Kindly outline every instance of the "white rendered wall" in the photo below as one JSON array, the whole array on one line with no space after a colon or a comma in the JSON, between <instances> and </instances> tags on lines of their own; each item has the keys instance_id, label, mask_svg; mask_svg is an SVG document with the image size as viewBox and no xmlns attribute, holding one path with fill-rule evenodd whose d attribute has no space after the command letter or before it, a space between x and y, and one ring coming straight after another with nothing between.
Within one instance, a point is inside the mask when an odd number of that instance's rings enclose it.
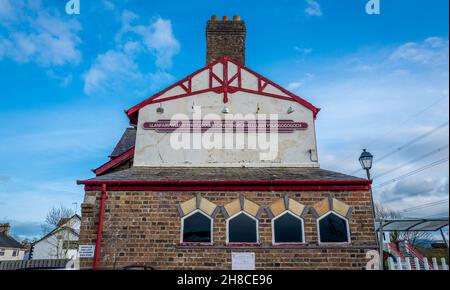
<instances>
[{"instance_id":1,"label":"white rendered wall","mask_svg":"<svg viewBox=\"0 0 450 290\"><path fill-rule=\"evenodd\" d=\"M164 114L159 114L155 111L160 105L159 103L151 104L140 109L138 122L134 162L134 166L245 166L249 167L266 166L306 166L318 167L316 141L313 112L297 102L239 91L228 95L228 103L224 104L223 95L213 92L208 92L192 96L167 101L160 103L164 110ZM278 133L277 157L272 160L261 160L261 153L269 150L241 149L200 149L176 150L172 148L170 141L170 133L159 133L153 130L143 130L143 123L152 122L163 119L171 119L175 115L181 113L193 118L193 105L201 107L203 117L209 113L218 114L224 119L222 111L225 105L229 110L231 114L256 114L258 108L258 114L277 114L278 119L292 120L296 122L306 122L309 127L305 130L297 130L291 133ZM207 69L195 76L192 81L193 91L209 88L209 73ZM244 88L256 90L258 86L256 77L247 71L242 70L242 84ZM157 98L160 99L184 92L180 87L176 87ZM263 92L285 95L278 89L268 84ZM222 79L222 64L217 64L212 70ZM236 70L235 64L229 64L228 72L230 78ZM287 115L287 111L290 106L294 109L293 113ZM231 85L236 85L237 79ZM314 154L309 154L312 149ZM216 80L214 85L218 85Z\"/></svg>"},{"instance_id":2,"label":"white rendered wall","mask_svg":"<svg viewBox=\"0 0 450 290\"><path fill-rule=\"evenodd\" d=\"M3 248L0 248L4 250L4 255L2 256L0 256L0 261L6 261L19 260L23 260L24 256L25 250L21 249ZM17 256L13 256L13 252L15 251L18 251L18 255Z\"/></svg>"}]
</instances>

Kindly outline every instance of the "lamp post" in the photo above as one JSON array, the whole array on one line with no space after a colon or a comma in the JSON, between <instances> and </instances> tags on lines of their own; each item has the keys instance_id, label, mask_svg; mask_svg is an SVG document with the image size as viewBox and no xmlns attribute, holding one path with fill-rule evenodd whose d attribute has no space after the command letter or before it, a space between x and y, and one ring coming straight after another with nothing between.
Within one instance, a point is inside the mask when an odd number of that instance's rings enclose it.
<instances>
[{"instance_id":1,"label":"lamp post","mask_svg":"<svg viewBox=\"0 0 450 290\"><path fill-rule=\"evenodd\" d=\"M366 149L363 149L363 151L360 156L359 159L359 161L363 169L366 170L367 178L369 180L371 180L370 171L370 170L372 167L373 159L373 155L369 152L366 151Z\"/></svg>"},{"instance_id":2,"label":"lamp post","mask_svg":"<svg viewBox=\"0 0 450 290\"><path fill-rule=\"evenodd\" d=\"M370 169L372 168L373 160L373 155L365 149L363 149L363 151L360 156L359 159L362 169L366 171L367 177L368 180L371 181ZM383 269L384 267L383 254L383 245L382 240L383 242L382 233L382 221L380 221L379 235L376 235L377 237L379 248L380 269L384 270ZM374 202L372 189L371 188L370 193L372 207L374 223L375 223L376 219L375 207Z\"/></svg>"}]
</instances>

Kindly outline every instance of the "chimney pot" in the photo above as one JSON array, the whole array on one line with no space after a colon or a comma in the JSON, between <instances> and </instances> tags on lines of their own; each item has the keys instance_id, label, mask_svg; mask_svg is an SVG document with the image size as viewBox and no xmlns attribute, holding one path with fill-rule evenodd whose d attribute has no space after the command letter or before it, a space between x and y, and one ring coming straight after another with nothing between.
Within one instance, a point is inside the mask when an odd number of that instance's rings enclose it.
<instances>
[{"instance_id":1,"label":"chimney pot","mask_svg":"<svg viewBox=\"0 0 450 290\"><path fill-rule=\"evenodd\" d=\"M225 21L223 22L229 21L229 16L223 16L222 20Z\"/></svg>"},{"instance_id":2,"label":"chimney pot","mask_svg":"<svg viewBox=\"0 0 450 290\"><path fill-rule=\"evenodd\" d=\"M239 15L235 15L234 17L233 15L233 21L240 21L241 19Z\"/></svg>"},{"instance_id":3,"label":"chimney pot","mask_svg":"<svg viewBox=\"0 0 450 290\"><path fill-rule=\"evenodd\" d=\"M211 18L212 21L219 21L219 17L216 15L212 15Z\"/></svg>"}]
</instances>

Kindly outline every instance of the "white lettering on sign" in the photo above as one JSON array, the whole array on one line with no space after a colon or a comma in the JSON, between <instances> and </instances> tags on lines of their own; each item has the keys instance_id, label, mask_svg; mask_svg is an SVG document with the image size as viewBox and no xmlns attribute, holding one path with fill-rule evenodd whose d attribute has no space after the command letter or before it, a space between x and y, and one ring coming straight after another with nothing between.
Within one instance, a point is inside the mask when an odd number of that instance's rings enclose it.
<instances>
[{"instance_id":1,"label":"white lettering on sign","mask_svg":"<svg viewBox=\"0 0 450 290\"><path fill-rule=\"evenodd\" d=\"M255 270L255 253L232 253L232 270Z\"/></svg>"},{"instance_id":2,"label":"white lettering on sign","mask_svg":"<svg viewBox=\"0 0 450 290\"><path fill-rule=\"evenodd\" d=\"M79 258L92 258L94 257L95 249L95 245L79 245Z\"/></svg>"}]
</instances>

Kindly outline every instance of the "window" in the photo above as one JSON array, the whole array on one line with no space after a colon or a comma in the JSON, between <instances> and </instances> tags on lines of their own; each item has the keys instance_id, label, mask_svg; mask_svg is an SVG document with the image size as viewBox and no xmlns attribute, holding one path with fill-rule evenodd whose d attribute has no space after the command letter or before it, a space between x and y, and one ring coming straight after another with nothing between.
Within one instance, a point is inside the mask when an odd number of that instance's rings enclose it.
<instances>
[{"instance_id":1,"label":"window","mask_svg":"<svg viewBox=\"0 0 450 290\"><path fill-rule=\"evenodd\" d=\"M14 257L18 256L18 250L13 250L12 255Z\"/></svg>"},{"instance_id":2,"label":"window","mask_svg":"<svg viewBox=\"0 0 450 290\"><path fill-rule=\"evenodd\" d=\"M244 212L240 212L227 220L227 242L232 243L258 243L258 222L255 218Z\"/></svg>"},{"instance_id":3,"label":"window","mask_svg":"<svg viewBox=\"0 0 450 290\"><path fill-rule=\"evenodd\" d=\"M323 243L346 243L350 242L348 222L345 218L335 213L330 211L329 213L323 216L318 220L319 234L319 241Z\"/></svg>"},{"instance_id":4,"label":"window","mask_svg":"<svg viewBox=\"0 0 450 290\"><path fill-rule=\"evenodd\" d=\"M304 243L304 232L303 221L300 217L296 216L288 211L286 211L280 215L272 220L273 243Z\"/></svg>"},{"instance_id":5,"label":"window","mask_svg":"<svg viewBox=\"0 0 450 290\"><path fill-rule=\"evenodd\" d=\"M193 242L212 243L212 219L208 216L199 210L196 210L182 219L182 242L188 243Z\"/></svg>"},{"instance_id":6,"label":"window","mask_svg":"<svg viewBox=\"0 0 450 290\"><path fill-rule=\"evenodd\" d=\"M4 256L5 254L5 249L0 249L0 256Z\"/></svg>"}]
</instances>

